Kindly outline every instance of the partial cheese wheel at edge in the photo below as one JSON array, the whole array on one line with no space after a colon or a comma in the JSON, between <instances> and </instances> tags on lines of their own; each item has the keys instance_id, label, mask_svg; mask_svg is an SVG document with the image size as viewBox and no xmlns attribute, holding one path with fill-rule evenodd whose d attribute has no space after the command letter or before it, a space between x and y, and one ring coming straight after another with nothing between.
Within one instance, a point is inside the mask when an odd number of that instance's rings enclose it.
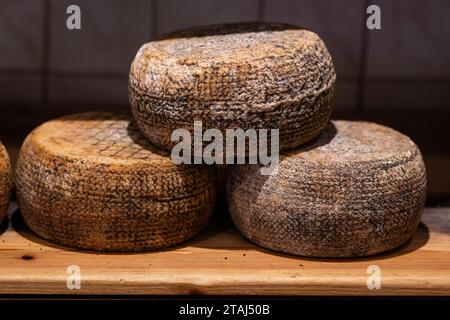
<instances>
[{"instance_id":1,"label":"partial cheese wheel at edge","mask_svg":"<svg viewBox=\"0 0 450 320\"><path fill-rule=\"evenodd\" d=\"M5 217L9 202L13 186L13 182L12 175L10 160L6 150L4 146L0 142L0 224L4 217Z\"/></svg>"}]
</instances>

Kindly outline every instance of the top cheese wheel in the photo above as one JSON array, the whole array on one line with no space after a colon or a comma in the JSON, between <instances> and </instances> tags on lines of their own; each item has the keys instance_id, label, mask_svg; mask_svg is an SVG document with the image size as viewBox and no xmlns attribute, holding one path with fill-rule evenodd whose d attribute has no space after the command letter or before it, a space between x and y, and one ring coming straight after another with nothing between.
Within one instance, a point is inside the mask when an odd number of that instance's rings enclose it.
<instances>
[{"instance_id":1,"label":"top cheese wheel","mask_svg":"<svg viewBox=\"0 0 450 320\"><path fill-rule=\"evenodd\" d=\"M4 146L0 142L0 223L5 216L6 212L9 202L13 186L13 182L10 162L9 157Z\"/></svg>"},{"instance_id":2,"label":"top cheese wheel","mask_svg":"<svg viewBox=\"0 0 450 320\"><path fill-rule=\"evenodd\" d=\"M232 167L228 183L228 204L234 222L243 235L261 246L275 250L298 255L320 257L350 257L370 255L392 249L404 243L412 237L420 220L426 197L426 177L425 168L420 151L408 137L392 129L374 123L343 121L333 121L316 141L306 146L287 152L281 156L279 165L271 176L260 176L259 165L245 165Z\"/></svg>"},{"instance_id":3,"label":"top cheese wheel","mask_svg":"<svg viewBox=\"0 0 450 320\"><path fill-rule=\"evenodd\" d=\"M84 249L104 251L134 251L160 248L176 244L192 237L205 226L212 211L215 199L215 171L213 166L201 166L175 165L168 154L151 145L140 133L136 125L128 116L105 113L87 113L66 117L48 122L35 129L26 139L20 152L17 167L17 193L20 209L25 221L30 228L43 238L65 245Z\"/></svg>"},{"instance_id":4,"label":"top cheese wheel","mask_svg":"<svg viewBox=\"0 0 450 320\"><path fill-rule=\"evenodd\" d=\"M319 134L327 124L332 110L332 102L336 77L331 57L322 40L314 33L294 26L274 23L240 23L208 26L184 30L163 36L157 40L143 45L138 52L131 66L129 82L129 95L133 113L143 134L154 144L168 151L176 143L171 141L171 134L175 129L184 128L192 131L194 120L202 120L203 129L213 128L220 129L280 129L280 150L296 147L310 140Z\"/></svg>"}]
</instances>

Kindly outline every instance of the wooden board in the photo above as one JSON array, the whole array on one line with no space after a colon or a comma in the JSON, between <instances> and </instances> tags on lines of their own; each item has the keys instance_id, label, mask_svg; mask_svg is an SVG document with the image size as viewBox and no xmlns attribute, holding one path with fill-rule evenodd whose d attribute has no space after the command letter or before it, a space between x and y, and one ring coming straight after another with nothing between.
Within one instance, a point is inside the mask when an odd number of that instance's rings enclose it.
<instances>
[{"instance_id":1,"label":"wooden board","mask_svg":"<svg viewBox=\"0 0 450 320\"><path fill-rule=\"evenodd\" d=\"M423 221L411 242L401 248L385 254L367 258L337 260L327 259L307 259L270 252L257 247L246 241L233 229L225 229L214 224L193 241L164 251L135 254L100 254L73 250L48 243L31 233L24 225L18 213L12 214L9 224L5 223L0 236L0 294L136 294L162 295L185 294L254 295L450 295L450 208L427 208L424 214ZM81 289L68 290L67 285L67 268L71 265L79 266L81 274ZM381 273L381 289L369 290L367 286L367 268L372 265L379 266Z\"/></svg>"}]
</instances>

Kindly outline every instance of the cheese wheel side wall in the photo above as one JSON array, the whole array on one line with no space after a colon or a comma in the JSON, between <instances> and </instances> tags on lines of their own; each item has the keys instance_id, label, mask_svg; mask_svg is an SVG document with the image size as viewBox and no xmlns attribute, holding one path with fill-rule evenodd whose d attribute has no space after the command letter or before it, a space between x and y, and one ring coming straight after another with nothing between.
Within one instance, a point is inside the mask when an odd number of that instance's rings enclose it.
<instances>
[{"instance_id":1,"label":"cheese wheel side wall","mask_svg":"<svg viewBox=\"0 0 450 320\"><path fill-rule=\"evenodd\" d=\"M335 84L324 90L315 98L305 97L298 101L288 101L279 103L270 110L263 112L251 119L242 115L251 113L254 106L250 105L239 108L232 108L228 111L217 115L206 114L206 110L202 115L191 116L186 114L169 114L178 107L168 106L166 101L147 97L131 85L129 87L129 94L132 112L143 135L155 145L164 150L169 151L179 142L171 140L172 131L179 129L184 129L194 134L194 121L202 121L202 131L212 128L221 130L224 137L227 129L240 128L244 130L251 129L279 129L279 135L280 151L292 149L310 141L321 133L330 119L332 112L332 108L335 89ZM164 114L157 112L155 106L166 105ZM175 119L182 118L179 123L173 123L169 119ZM208 110L209 104L204 104L201 109ZM188 104L184 108L189 109ZM260 119L272 119L265 121ZM270 131L268 136L270 140Z\"/></svg>"}]
</instances>

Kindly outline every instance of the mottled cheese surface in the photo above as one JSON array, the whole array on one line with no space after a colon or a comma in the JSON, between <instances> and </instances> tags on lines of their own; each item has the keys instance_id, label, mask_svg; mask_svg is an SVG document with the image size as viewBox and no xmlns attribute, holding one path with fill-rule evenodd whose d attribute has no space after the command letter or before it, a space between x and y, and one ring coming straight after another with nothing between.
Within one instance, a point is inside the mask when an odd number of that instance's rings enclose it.
<instances>
[{"instance_id":1,"label":"mottled cheese surface","mask_svg":"<svg viewBox=\"0 0 450 320\"><path fill-rule=\"evenodd\" d=\"M367 122L332 121L318 138L309 144L282 154L278 165L271 176L261 176L259 165L242 165L231 167L227 187L228 206L235 225L246 238L266 248L292 254L317 257L354 257L371 255L393 249L408 241L413 235L420 221L426 198L426 175L425 166L419 149L409 138L390 128Z\"/></svg>"}]
</instances>

